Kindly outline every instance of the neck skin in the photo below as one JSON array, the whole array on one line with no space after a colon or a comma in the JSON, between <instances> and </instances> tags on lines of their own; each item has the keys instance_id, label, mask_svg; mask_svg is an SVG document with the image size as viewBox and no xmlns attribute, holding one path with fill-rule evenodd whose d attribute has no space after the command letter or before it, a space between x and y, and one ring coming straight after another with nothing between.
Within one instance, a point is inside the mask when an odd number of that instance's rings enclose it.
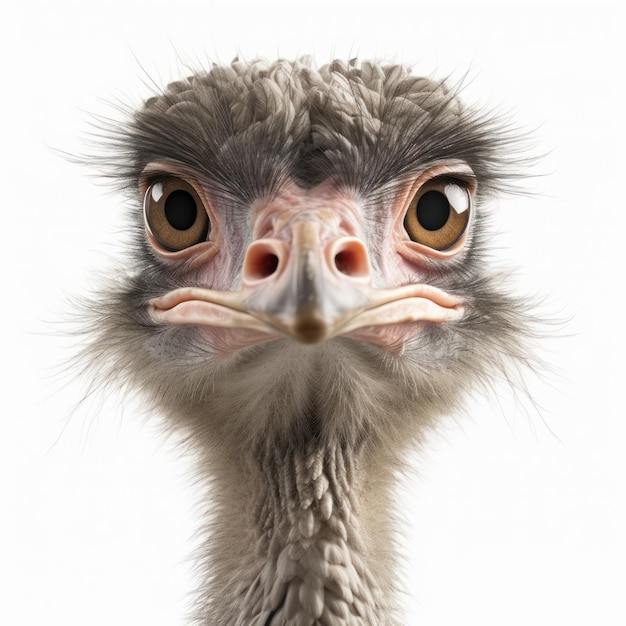
<instances>
[{"instance_id":1,"label":"neck skin","mask_svg":"<svg viewBox=\"0 0 626 626\"><path fill-rule=\"evenodd\" d=\"M199 620L203 624L231 624L239 626L282 626L288 624L343 626L391 625L392 565L390 554L393 545L384 527L390 508L388 471L382 469L386 464L371 458L364 446L321 443L312 437L307 443L287 446L269 440L258 451L253 461L244 462L241 455L224 459L223 471L214 471L213 493L217 492L217 511L211 525L208 569L212 574L203 603L207 608Z\"/></svg>"}]
</instances>

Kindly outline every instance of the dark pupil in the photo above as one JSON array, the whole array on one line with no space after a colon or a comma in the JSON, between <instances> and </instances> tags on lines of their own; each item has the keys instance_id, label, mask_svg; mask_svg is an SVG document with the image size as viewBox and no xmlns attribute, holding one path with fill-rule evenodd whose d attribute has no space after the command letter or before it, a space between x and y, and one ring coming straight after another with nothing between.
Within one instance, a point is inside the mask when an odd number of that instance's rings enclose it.
<instances>
[{"instance_id":1,"label":"dark pupil","mask_svg":"<svg viewBox=\"0 0 626 626\"><path fill-rule=\"evenodd\" d=\"M165 214L168 221L173 228L183 231L188 229L195 223L197 215L197 210L196 203L192 195L186 191L182 190L175 190L167 198L165 202Z\"/></svg>"},{"instance_id":2,"label":"dark pupil","mask_svg":"<svg viewBox=\"0 0 626 626\"><path fill-rule=\"evenodd\" d=\"M434 231L438 230L444 226L448 220L450 211L450 205L445 195L441 192L432 190L427 192L419 199L416 210L419 223L425 230Z\"/></svg>"}]
</instances>

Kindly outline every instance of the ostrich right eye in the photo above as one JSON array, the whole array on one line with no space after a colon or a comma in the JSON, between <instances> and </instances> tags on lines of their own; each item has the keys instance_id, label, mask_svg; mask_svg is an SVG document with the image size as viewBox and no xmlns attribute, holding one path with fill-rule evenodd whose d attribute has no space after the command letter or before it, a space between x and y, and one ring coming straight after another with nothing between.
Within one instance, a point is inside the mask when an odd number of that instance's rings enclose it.
<instances>
[{"instance_id":1,"label":"ostrich right eye","mask_svg":"<svg viewBox=\"0 0 626 626\"><path fill-rule=\"evenodd\" d=\"M200 243L206 240L210 231L210 221L206 210L198 194L192 185L182 179L174 177L166 177L155 182L147 189L144 199L144 218L147 229L157 244L167 251L172 252L180 251Z\"/></svg>"}]
</instances>

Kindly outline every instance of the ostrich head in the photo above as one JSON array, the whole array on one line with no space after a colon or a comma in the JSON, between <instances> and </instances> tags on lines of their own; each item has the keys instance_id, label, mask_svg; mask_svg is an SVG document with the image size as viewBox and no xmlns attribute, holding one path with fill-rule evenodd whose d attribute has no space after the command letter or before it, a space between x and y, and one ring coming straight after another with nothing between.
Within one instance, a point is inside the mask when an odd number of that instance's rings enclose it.
<instances>
[{"instance_id":1,"label":"ostrich head","mask_svg":"<svg viewBox=\"0 0 626 626\"><path fill-rule=\"evenodd\" d=\"M520 303L508 295L487 257L486 199L507 184L513 160L507 128L489 116L465 107L443 83L417 77L401 66L337 61L318 69L305 59L294 62L233 61L172 84L131 116L127 124L109 130L109 145L115 149L108 171L128 193L133 239L122 260L127 270L105 288L90 307L92 340L88 355L104 378L137 390L185 436L197 455L199 471L210 483L211 512L203 561L206 574L194 614L197 623L277 626L292 624L345 625L397 624L391 533L394 477L404 457L440 415L453 411L473 384L487 380L512 356L520 356L524 321Z\"/></svg>"}]
</instances>

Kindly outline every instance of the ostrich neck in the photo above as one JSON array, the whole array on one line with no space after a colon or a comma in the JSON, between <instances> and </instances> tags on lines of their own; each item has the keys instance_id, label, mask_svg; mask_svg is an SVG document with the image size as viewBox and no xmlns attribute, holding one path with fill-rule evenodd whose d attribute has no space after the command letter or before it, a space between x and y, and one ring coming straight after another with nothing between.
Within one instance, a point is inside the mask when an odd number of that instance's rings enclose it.
<instances>
[{"instance_id":1,"label":"ostrich neck","mask_svg":"<svg viewBox=\"0 0 626 626\"><path fill-rule=\"evenodd\" d=\"M298 446L284 447L268 441L258 453L255 465L242 472L238 512L223 510L221 524L231 525L221 530L230 536L231 555L229 560L222 547L222 574L215 575L212 605L225 607L221 617L212 623L252 626L285 626L289 624L307 624L313 626L365 626L391 624L389 601L389 543L383 530L377 528L377 541L373 540L372 526L377 527L380 522L368 503L375 502L377 507L388 501L383 494L377 493L376 481L362 471L364 449L344 446L338 443L323 444L313 439ZM362 508L370 510L362 516Z\"/></svg>"}]
</instances>

